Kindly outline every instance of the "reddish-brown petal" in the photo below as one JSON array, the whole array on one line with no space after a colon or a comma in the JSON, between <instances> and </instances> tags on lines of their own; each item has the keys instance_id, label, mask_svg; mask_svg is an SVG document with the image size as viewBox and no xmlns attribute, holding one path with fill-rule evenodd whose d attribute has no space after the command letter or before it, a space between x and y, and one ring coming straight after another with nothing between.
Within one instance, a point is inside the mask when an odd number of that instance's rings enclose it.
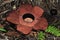
<instances>
[{"instance_id":1,"label":"reddish-brown petal","mask_svg":"<svg viewBox=\"0 0 60 40\"><path fill-rule=\"evenodd\" d=\"M8 18L7 16L7 20L15 24L19 24L19 14L16 13L16 11L12 11L11 13L10 11Z\"/></svg>"},{"instance_id":2,"label":"reddish-brown petal","mask_svg":"<svg viewBox=\"0 0 60 40\"><path fill-rule=\"evenodd\" d=\"M21 10L23 8L24 9L31 12L33 8L32 5L28 4L23 4L25 5L21 5L20 8Z\"/></svg>"},{"instance_id":3,"label":"reddish-brown petal","mask_svg":"<svg viewBox=\"0 0 60 40\"><path fill-rule=\"evenodd\" d=\"M24 33L22 34L27 34L31 32L32 28L30 27L25 26L21 25L17 25L17 29L18 31Z\"/></svg>"},{"instance_id":4,"label":"reddish-brown petal","mask_svg":"<svg viewBox=\"0 0 60 40\"><path fill-rule=\"evenodd\" d=\"M32 11L33 13L33 15L34 13L36 17L41 17L44 11L43 9L37 6L35 6Z\"/></svg>"},{"instance_id":5,"label":"reddish-brown petal","mask_svg":"<svg viewBox=\"0 0 60 40\"><path fill-rule=\"evenodd\" d=\"M44 30L48 27L48 23L46 19L44 18L40 18L39 22L33 27L35 30Z\"/></svg>"}]
</instances>

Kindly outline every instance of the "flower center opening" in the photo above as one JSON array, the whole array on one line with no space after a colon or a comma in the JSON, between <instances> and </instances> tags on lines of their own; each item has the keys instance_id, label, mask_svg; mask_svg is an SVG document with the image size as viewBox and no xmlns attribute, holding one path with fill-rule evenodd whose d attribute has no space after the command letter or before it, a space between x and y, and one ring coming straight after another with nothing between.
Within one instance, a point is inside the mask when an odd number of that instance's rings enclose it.
<instances>
[{"instance_id":1,"label":"flower center opening","mask_svg":"<svg viewBox=\"0 0 60 40\"><path fill-rule=\"evenodd\" d=\"M29 23L33 22L35 18L32 14L28 13L27 13L23 15L23 19L24 21Z\"/></svg>"}]
</instances>

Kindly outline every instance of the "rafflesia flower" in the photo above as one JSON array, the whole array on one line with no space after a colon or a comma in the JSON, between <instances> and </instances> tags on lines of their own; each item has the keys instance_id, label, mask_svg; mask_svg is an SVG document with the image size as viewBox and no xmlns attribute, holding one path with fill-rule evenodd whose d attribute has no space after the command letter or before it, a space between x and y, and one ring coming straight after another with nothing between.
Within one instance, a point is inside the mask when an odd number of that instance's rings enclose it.
<instances>
[{"instance_id":1,"label":"rafflesia flower","mask_svg":"<svg viewBox=\"0 0 60 40\"><path fill-rule=\"evenodd\" d=\"M39 30L45 30L47 28L48 24L47 20L43 17L42 16L44 11L43 10L43 9L37 6L35 6L33 7L32 5L24 4L26 5L21 5L18 9L11 12L10 12L8 17L7 18L8 21L13 23L17 25L15 26L18 28L16 28L18 31L23 33L24 34L29 34L32 30L33 29L38 31Z\"/></svg>"}]
</instances>

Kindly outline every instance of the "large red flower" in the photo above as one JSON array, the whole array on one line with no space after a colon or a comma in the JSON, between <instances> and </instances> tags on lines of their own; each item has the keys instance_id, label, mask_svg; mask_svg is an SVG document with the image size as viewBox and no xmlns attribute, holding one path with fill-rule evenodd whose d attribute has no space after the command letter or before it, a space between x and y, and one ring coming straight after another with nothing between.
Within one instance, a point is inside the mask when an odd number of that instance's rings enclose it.
<instances>
[{"instance_id":1,"label":"large red flower","mask_svg":"<svg viewBox=\"0 0 60 40\"><path fill-rule=\"evenodd\" d=\"M17 26L16 26L18 31L24 33L22 34L27 34L31 32L32 29L37 30L45 30L47 28L48 24L47 20L43 17L40 16L42 16L44 11L42 11L44 10L37 6L32 7L34 6L31 5L22 5L16 10L11 12L7 18L7 20L15 24L17 24Z\"/></svg>"}]
</instances>

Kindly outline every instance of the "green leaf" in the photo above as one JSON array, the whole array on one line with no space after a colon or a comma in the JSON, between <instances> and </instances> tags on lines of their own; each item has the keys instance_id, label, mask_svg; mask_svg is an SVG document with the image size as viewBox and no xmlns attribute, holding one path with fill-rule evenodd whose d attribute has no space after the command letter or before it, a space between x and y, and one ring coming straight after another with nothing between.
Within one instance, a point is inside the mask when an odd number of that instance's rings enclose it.
<instances>
[{"instance_id":1,"label":"green leaf","mask_svg":"<svg viewBox=\"0 0 60 40\"><path fill-rule=\"evenodd\" d=\"M48 26L48 28L44 31L47 32L48 32L56 36L60 36L60 30L58 29L54 26L50 26L52 25Z\"/></svg>"},{"instance_id":2,"label":"green leaf","mask_svg":"<svg viewBox=\"0 0 60 40\"><path fill-rule=\"evenodd\" d=\"M7 32L6 31L4 28L0 28L0 32L1 31Z\"/></svg>"},{"instance_id":3,"label":"green leaf","mask_svg":"<svg viewBox=\"0 0 60 40\"><path fill-rule=\"evenodd\" d=\"M44 40L45 39L45 35L42 31L40 32L39 32L38 36L38 40Z\"/></svg>"}]
</instances>

